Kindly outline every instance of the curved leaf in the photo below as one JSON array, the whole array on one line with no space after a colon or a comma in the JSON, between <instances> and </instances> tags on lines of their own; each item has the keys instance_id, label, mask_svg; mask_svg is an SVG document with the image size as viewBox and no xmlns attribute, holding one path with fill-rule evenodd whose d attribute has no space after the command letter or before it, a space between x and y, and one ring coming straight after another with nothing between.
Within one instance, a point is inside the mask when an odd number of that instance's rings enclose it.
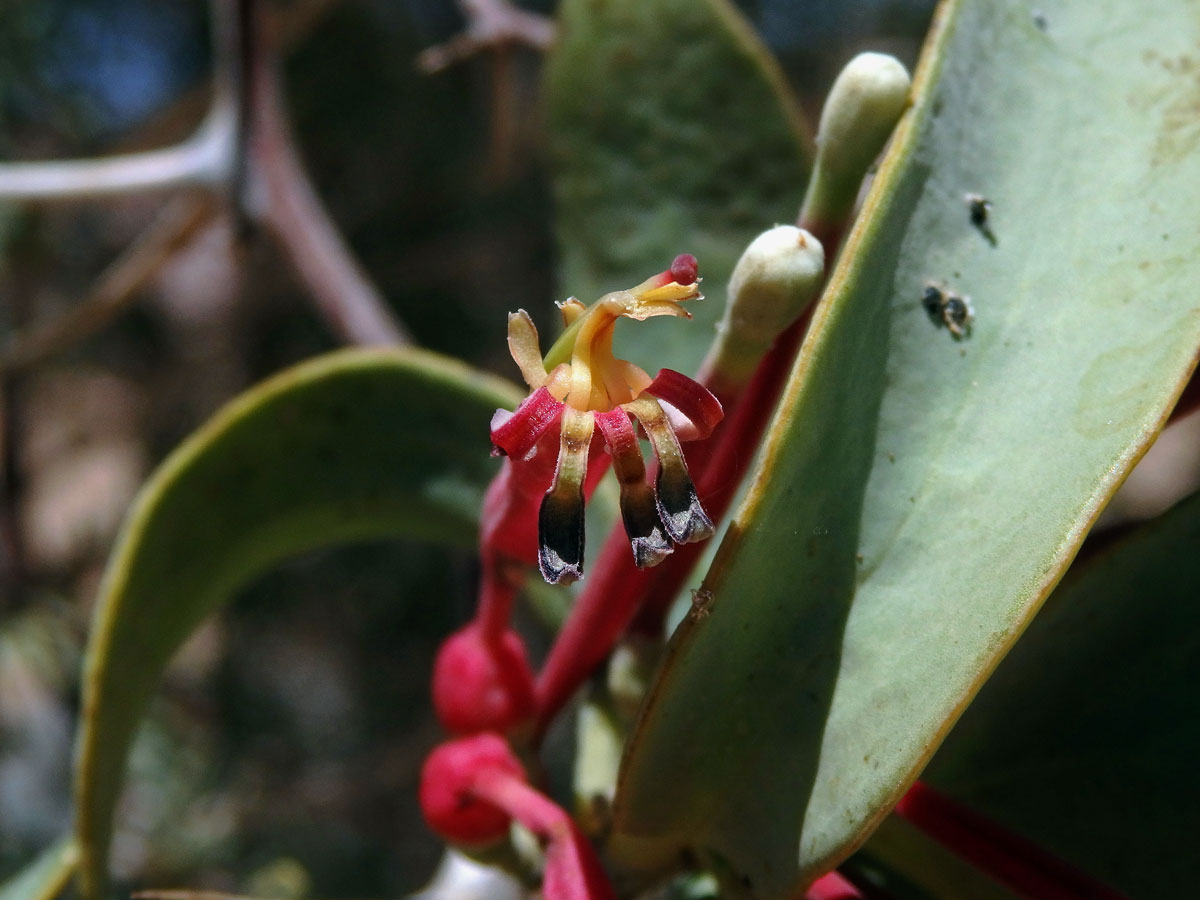
<instances>
[{"instance_id":1,"label":"curved leaf","mask_svg":"<svg viewBox=\"0 0 1200 900\"><path fill-rule=\"evenodd\" d=\"M1200 132L1192 115L1200 19L1187 1L1157 4L1153 16L1135 4L1073 0L1037 4L964 0L944 6L916 79L915 98L834 273L786 392L759 471L709 574L710 610L683 623L629 747L616 804L617 851L632 865L648 865L689 846L756 897L784 897L849 854L900 796L1061 575L1102 506L1160 428L1194 362L1200 338L1196 207L1200 204ZM927 316L921 297L930 280L974 299L972 334L961 342ZM974 223L964 196L975 191L992 200L992 242Z\"/></svg>"},{"instance_id":2,"label":"curved leaf","mask_svg":"<svg viewBox=\"0 0 1200 900\"><path fill-rule=\"evenodd\" d=\"M1189 896L1200 882L1195 836L1200 833L1200 779L1195 766L1200 754L1200 707L1195 696L1200 673L1200 497L1196 495L1072 571L986 685L937 754L923 777L991 818L1134 897Z\"/></svg>"},{"instance_id":3,"label":"curved leaf","mask_svg":"<svg viewBox=\"0 0 1200 900\"><path fill-rule=\"evenodd\" d=\"M21 870L0 885L0 900L52 900L64 891L79 862L78 848L73 838L67 837L48 848Z\"/></svg>"},{"instance_id":4,"label":"curved leaf","mask_svg":"<svg viewBox=\"0 0 1200 900\"><path fill-rule=\"evenodd\" d=\"M496 467L488 454L487 422L497 406L513 406L522 396L508 384L426 352L344 351L290 369L232 402L166 460L138 496L104 576L85 662L84 709L76 774L77 838L81 849L84 893L94 899L104 892L113 813L132 737L167 662L197 624L251 577L289 555L315 547L370 537L401 537L471 546L483 492Z\"/></svg>"},{"instance_id":5,"label":"curved leaf","mask_svg":"<svg viewBox=\"0 0 1200 900\"><path fill-rule=\"evenodd\" d=\"M559 9L559 35L547 65L547 101L561 261L560 284L587 303L614 289L632 286L666 267L677 253L692 252L699 258L706 300L688 307L698 320L686 326L655 320L624 329L618 340L639 365L694 371L712 339L713 328L723 310L725 285L740 254L750 239L772 224L795 219L811 162L807 129L773 59L729 0L564 0Z\"/></svg>"}]
</instances>

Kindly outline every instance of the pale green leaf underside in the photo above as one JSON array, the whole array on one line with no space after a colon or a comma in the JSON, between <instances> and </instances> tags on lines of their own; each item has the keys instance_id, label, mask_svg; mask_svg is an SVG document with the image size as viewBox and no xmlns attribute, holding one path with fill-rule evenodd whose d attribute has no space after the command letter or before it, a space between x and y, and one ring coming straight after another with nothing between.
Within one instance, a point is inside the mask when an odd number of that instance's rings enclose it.
<instances>
[{"instance_id":1,"label":"pale green leaf underside","mask_svg":"<svg viewBox=\"0 0 1200 900\"><path fill-rule=\"evenodd\" d=\"M24 868L0 885L0 900L52 900L65 889L79 862L79 855L77 845L72 838L64 838L44 851Z\"/></svg>"},{"instance_id":2,"label":"pale green leaf underside","mask_svg":"<svg viewBox=\"0 0 1200 900\"><path fill-rule=\"evenodd\" d=\"M1096 514L1156 433L1193 364L1200 339L1200 221L1199 14L1187 0L1145 7L1122 2L965 0L944 6L917 80L914 99L805 343L749 499L735 518L710 577L712 612L683 626L629 749L616 809L619 853L639 844L649 856L691 846L759 897L783 897L848 854L904 790L1062 573ZM972 336L958 343L929 320L919 301L930 279L971 296L977 314ZM994 247L972 226L964 197L970 191L993 200Z\"/></svg>"},{"instance_id":3,"label":"pale green leaf underside","mask_svg":"<svg viewBox=\"0 0 1200 900\"><path fill-rule=\"evenodd\" d=\"M951 733L922 777L996 820L1135 898L1158 898L1193 894L1200 879L1196 837L1200 832L1200 775L1195 764L1200 757L1200 602L1200 495L1195 496L1070 573Z\"/></svg>"},{"instance_id":4,"label":"pale green leaf underside","mask_svg":"<svg viewBox=\"0 0 1200 900\"><path fill-rule=\"evenodd\" d=\"M687 306L697 318L691 323L659 319L617 328L620 353L653 372L665 366L690 374L699 364L724 306L726 282L743 248L762 230L797 215L809 167L809 137L775 63L729 0L564 0L559 9L559 37L548 59L546 88L563 290L588 303L607 291L630 287L666 268L677 254L688 251L699 257L705 299Z\"/></svg>"},{"instance_id":5,"label":"pale green leaf underside","mask_svg":"<svg viewBox=\"0 0 1200 900\"><path fill-rule=\"evenodd\" d=\"M522 396L509 384L426 352L373 350L335 353L286 371L234 401L165 461L138 497L112 557L101 588L85 664L83 718L77 769L77 839L82 850L84 890L92 898L103 890L113 814L132 737L167 662L198 623L252 577L285 557L310 548L370 537L396 537L472 546L483 492L497 465L489 459L488 420L498 406L512 407Z\"/></svg>"}]
</instances>

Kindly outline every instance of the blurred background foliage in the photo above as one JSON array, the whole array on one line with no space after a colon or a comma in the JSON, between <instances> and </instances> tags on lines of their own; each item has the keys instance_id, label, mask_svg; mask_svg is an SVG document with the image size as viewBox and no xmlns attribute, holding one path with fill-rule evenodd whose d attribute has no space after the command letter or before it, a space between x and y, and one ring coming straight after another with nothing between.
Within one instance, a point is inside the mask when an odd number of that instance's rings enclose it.
<instances>
[{"instance_id":1,"label":"blurred background foliage","mask_svg":"<svg viewBox=\"0 0 1200 900\"><path fill-rule=\"evenodd\" d=\"M136 750L113 856L119 887L188 887L281 897L391 896L416 889L431 873L440 849L421 824L413 792L419 761L439 735L425 698L436 642L469 615L475 585L472 558L426 547L368 544L300 558L260 581L191 641L173 667ZM338 346L275 247L221 213L167 260L129 310L95 335L31 369L2 375L4 465L0 516L0 880L64 832L69 821L71 743L78 703L79 661L97 581L121 518L142 479L177 442L238 391L282 367ZM484 51L435 75L417 70L418 53L461 32L466 22L455 0L291 0L271 7L290 35L284 75L288 108L304 163L341 233L416 343L513 377L503 337L506 311L523 305L547 321L556 290L551 201L538 96L540 60L532 50ZM52 0L0 5L0 161L90 157L166 146L190 135L206 113L212 54L206 5L198 0ZM145 193L101 201L0 204L0 337L53 317L77 304L109 263L159 215L165 196ZM888 51L912 65L932 11L932 0L744 0L739 5L775 53L812 120L837 69L861 48ZM524 8L551 15L554 3L540 0Z\"/></svg>"}]
</instances>

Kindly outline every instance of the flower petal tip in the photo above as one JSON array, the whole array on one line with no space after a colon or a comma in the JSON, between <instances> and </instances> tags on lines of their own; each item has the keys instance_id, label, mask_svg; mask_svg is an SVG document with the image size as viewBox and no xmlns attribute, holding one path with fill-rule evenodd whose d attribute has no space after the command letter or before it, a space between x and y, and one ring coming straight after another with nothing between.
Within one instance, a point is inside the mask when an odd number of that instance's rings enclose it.
<instances>
[{"instance_id":1,"label":"flower petal tip","mask_svg":"<svg viewBox=\"0 0 1200 900\"><path fill-rule=\"evenodd\" d=\"M581 562L569 562L565 560L554 550L543 546L539 548L538 564L541 575L547 583L557 585L569 585L583 578L583 572Z\"/></svg>"},{"instance_id":2,"label":"flower petal tip","mask_svg":"<svg viewBox=\"0 0 1200 900\"><path fill-rule=\"evenodd\" d=\"M544 580L551 584L570 584L583 578L584 522L582 493L547 492L539 511L539 539L538 566Z\"/></svg>"},{"instance_id":3,"label":"flower petal tip","mask_svg":"<svg viewBox=\"0 0 1200 900\"><path fill-rule=\"evenodd\" d=\"M693 483L685 471L664 467L660 469L655 492L660 516L667 533L673 542L681 544L703 541L713 536L715 527L701 505Z\"/></svg>"},{"instance_id":4,"label":"flower petal tip","mask_svg":"<svg viewBox=\"0 0 1200 900\"><path fill-rule=\"evenodd\" d=\"M673 551L673 545L662 532L646 537L633 537L630 542L636 568L643 569L655 567L666 559Z\"/></svg>"}]
</instances>

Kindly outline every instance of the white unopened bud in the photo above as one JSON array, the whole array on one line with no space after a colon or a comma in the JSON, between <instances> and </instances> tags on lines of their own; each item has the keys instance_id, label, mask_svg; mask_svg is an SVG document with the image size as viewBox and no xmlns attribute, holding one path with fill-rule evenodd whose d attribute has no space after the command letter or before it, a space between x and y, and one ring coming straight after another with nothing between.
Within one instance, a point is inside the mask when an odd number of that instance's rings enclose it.
<instances>
[{"instance_id":1,"label":"white unopened bud","mask_svg":"<svg viewBox=\"0 0 1200 900\"><path fill-rule=\"evenodd\" d=\"M903 64L890 55L868 52L857 55L839 74L827 98L820 120L817 138L817 157L801 220L826 222L849 216L862 178L881 151L906 106L912 81Z\"/></svg>"},{"instance_id":2,"label":"white unopened bud","mask_svg":"<svg viewBox=\"0 0 1200 900\"><path fill-rule=\"evenodd\" d=\"M824 266L824 252L821 243L807 231L791 225L780 225L763 232L744 251L731 276L724 318L718 327L718 339L712 355L712 368L724 378L736 381L747 379L778 334L800 315L815 296L822 282Z\"/></svg>"}]
</instances>

